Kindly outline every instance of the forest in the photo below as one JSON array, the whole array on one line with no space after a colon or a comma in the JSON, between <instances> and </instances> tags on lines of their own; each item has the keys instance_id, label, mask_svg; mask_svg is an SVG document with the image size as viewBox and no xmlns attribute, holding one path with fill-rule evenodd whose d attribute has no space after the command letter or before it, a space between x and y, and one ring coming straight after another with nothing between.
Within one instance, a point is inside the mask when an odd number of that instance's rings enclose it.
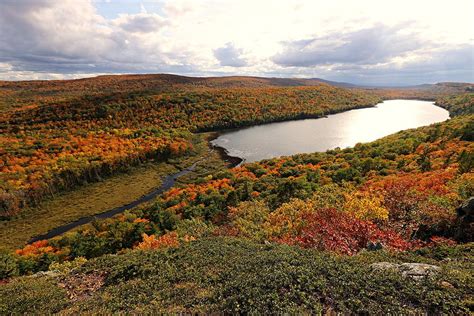
<instances>
[{"instance_id":1,"label":"forest","mask_svg":"<svg viewBox=\"0 0 474 316\"><path fill-rule=\"evenodd\" d=\"M0 216L7 218L17 214L25 205L38 203L46 196L75 187L80 184L98 180L102 177L115 173L152 158L163 159L172 156L182 155L192 150L191 133L237 127L259 123L308 117L318 117L349 109L374 105L379 101L378 97L328 86L322 85L314 87L195 88L191 87L177 88L171 92L158 93L153 91L107 93L100 95L86 95L73 100L63 101L64 95L58 96L56 102L46 101L41 105L8 111L0 115L1 144Z\"/></svg>"},{"instance_id":2,"label":"forest","mask_svg":"<svg viewBox=\"0 0 474 316\"><path fill-rule=\"evenodd\" d=\"M149 159L187 155L194 150L191 141L193 134L268 122L321 116L350 109L372 106L383 99L404 98L430 99L450 111L451 119L429 126L402 131L370 143L359 143L355 147L272 159L212 171L204 176L191 178L165 192L148 205L130 210L109 219L96 221L53 239L36 241L14 251L0 252L0 279L6 280L0 287L0 312L26 313L32 304L42 313L80 313L139 312L182 313L384 313L388 309L394 313L467 314L474 312L473 283L473 223L459 211L460 205L474 195L474 95L471 84L441 84L415 89L346 89L304 80L274 80L258 78L211 78L114 76L87 80L43 83L26 82L30 92L6 83L0 85L2 93L12 101L1 113L1 201L3 221L19 215L24 205L39 203L48 196L126 169ZM395 264L415 263L436 265L441 272L420 281L402 276L394 270L378 272L372 265L388 262ZM43 270L44 277L28 277Z\"/></svg>"}]
</instances>

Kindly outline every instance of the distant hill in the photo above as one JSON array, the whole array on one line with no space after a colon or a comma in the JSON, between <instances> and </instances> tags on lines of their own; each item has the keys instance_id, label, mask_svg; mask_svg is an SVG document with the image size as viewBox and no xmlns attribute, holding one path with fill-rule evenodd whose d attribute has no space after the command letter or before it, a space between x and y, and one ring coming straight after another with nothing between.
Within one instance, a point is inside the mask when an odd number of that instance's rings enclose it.
<instances>
[{"instance_id":1,"label":"distant hill","mask_svg":"<svg viewBox=\"0 0 474 316\"><path fill-rule=\"evenodd\" d=\"M353 83L342 82L332 81L319 78L313 78L309 80L315 80L319 82L325 83L331 85L340 87L353 88L361 87L360 85L352 84Z\"/></svg>"},{"instance_id":2,"label":"distant hill","mask_svg":"<svg viewBox=\"0 0 474 316\"><path fill-rule=\"evenodd\" d=\"M76 89L80 88L86 90L92 86L99 87L107 86L112 89L111 85L120 85L127 84L129 88L148 87L148 88L166 85L181 85L217 87L225 87L229 86L236 87L253 87L276 86L305 86L318 85L322 83L330 83L320 79L284 78L274 78L243 76L209 77L192 77L169 74L131 74L129 75L104 75L95 77L69 80L43 80L21 81L0 81L0 89L20 89L28 87L32 89L59 88L59 87Z\"/></svg>"},{"instance_id":3,"label":"distant hill","mask_svg":"<svg viewBox=\"0 0 474 316\"><path fill-rule=\"evenodd\" d=\"M309 79L285 78L269 78L238 76L220 77L191 77L168 74L147 74L143 75L106 75L88 78L69 80L45 80L23 81L0 81L0 112L15 108L23 108L27 106L35 106L53 101L66 101L86 95L97 95L114 94L118 92L137 93L157 93L171 91L182 88L260 88L276 86L317 86L323 84L321 81Z\"/></svg>"},{"instance_id":4,"label":"distant hill","mask_svg":"<svg viewBox=\"0 0 474 316\"><path fill-rule=\"evenodd\" d=\"M442 82L443 83L430 84L426 84L408 87L375 87L359 88L371 93L373 93L385 99L398 99L402 98L407 99L438 100L450 96L466 94L472 94L474 91L474 84L470 83Z\"/></svg>"},{"instance_id":5,"label":"distant hill","mask_svg":"<svg viewBox=\"0 0 474 316\"><path fill-rule=\"evenodd\" d=\"M369 90L380 95L390 94L389 98L397 96L401 97L431 99L441 95L474 92L474 84L445 82L408 87L379 87L359 86L351 83L331 81L319 78L272 78L245 76L207 77L192 77L169 74L130 74L128 75L106 75L89 78L70 80L2 81L0 81L0 113L15 108L34 107L39 104L71 100L85 95L96 96L112 95L121 92L141 94L168 92L178 89L201 88L255 88L328 85L352 89L360 89Z\"/></svg>"},{"instance_id":6,"label":"distant hill","mask_svg":"<svg viewBox=\"0 0 474 316\"><path fill-rule=\"evenodd\" d=\"M13 91L25 88L42 91L49 94L54 94L54 91L66 89L70 92L80 90L83 92L93 92L99 90L104 92L104 88L109 91L112 90L122 90L125 84L128 90L139 89L144 89L163 88L167 86L178 86L182 85L189 86L226 87L254 87L277 86L311 86L323 84L328 84L333 86L353 88L375 88L408 89L457 89L455 90L467 89L474 90L474 84L469 83L449 82L444 82L433 84L424 84L412 86L388 87L379 86L361 85L345 82L332 81L320 78L286 78L242 76L208 77L192 77L169 74L129 74L125 75L105 75L89 78L66 80L42 80L20 81L0 81L0 92Z\"/></svg>"}]
</instances>

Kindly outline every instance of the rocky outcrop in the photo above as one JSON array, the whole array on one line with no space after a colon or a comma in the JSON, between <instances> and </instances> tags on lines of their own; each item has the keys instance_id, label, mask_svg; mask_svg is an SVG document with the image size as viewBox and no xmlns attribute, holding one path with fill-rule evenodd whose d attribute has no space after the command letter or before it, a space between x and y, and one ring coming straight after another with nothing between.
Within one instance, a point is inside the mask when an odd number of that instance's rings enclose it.
<instances>
[{"instance_id":1,"label":"rocky outcrop","mask_svg":"<svg viewBox=\"0 0 474 316\"><path fill-rule=\"evenodd\" d=\"M68 274L60 280L58 284L61 288L65 289L68 295L70 300L77 301L84 300L90 297L95 292L102 288L105 282L105 273L95 272L87 274L80 273Z\"/></svg>"},{"instance_id":2,"label":"rocky outcrop","mask_svg":"<svg viewBox=\"0 0 474 316\"><path fill-rule=\"evenodd\" d=\"M400 264L388 262L380 262L369 265L373 270L378 272L391 271L399 272L402 276L414 279L415 280L420 280L429 277L431 277L439 273L442 270L439 266L427 264L419 263L404 263Z\"/></svg>"},{"instance_id":3,"label":"rocky outcrop","mask_svg":"<svg viewBox=\"0 0 474 316\"><path fill-rule=\"evenodd\" d=\"M457 220L455 228L455 232L454 236L457 241L462 242L470 242L474 241L474 197L471 197L463 203L457 210Z\"/></svg>"}]
</instances>

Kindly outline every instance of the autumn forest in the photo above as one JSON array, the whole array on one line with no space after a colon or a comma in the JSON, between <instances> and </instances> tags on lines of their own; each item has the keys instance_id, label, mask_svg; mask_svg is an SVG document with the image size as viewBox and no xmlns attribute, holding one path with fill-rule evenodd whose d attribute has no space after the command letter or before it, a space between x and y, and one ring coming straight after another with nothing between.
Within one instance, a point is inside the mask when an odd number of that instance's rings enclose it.
<instances>
[{"instance_id":1,"label":"autumn forest","mask_svg":"<svg viewBox=\"0 0 474 316\"><path fill-rule=\"evenodd\" d=\"M468 314L474 311L473 201L474 189L474 84L445 83L405 88L338 87L313 79L287 79L248 77L197 78L169 75L119 75L75 80L41 81L0 81L0 228L5 232L0 234L0 314L24 314L34 305L37 313L89 313L319 313L378 314L387 312L407 314ZM402 131L368 143L359 143L355 146L239 164L221 148L214 148L208 141L223 131L266 123L321 117L349 110L367 108L390 99L429 100L450 112L450 119L440 123ZM166 176L187 169L187 173L151 200L106 219L96 219L48 239L34 239L56 227L126 204L112 201L108 196L129 194L133 201L158 186ZM119 183L103 198L106 208L87 204L88 212L75 206L95 200L86 189L113 183ZM138 175L157 171L160 178L139 192L131 193L132 175ZM67 212L63 199L76 211ZM48 217L58 221L48 225Z\"/></svg>"}]
</instances>

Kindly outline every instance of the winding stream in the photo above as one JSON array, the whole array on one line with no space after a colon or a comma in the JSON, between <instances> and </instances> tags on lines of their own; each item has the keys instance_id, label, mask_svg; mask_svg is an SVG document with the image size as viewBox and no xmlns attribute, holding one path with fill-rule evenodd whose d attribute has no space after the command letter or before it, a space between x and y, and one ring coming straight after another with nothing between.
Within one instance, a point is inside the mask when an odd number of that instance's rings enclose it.
<instances>
[{"instance_id":1,"label":"winding stream","mask_svg":"<svg viewBox=\"0 0 474 316\"><path fill-rule=\"evenodd\" d=\"M44 234L33 237L28 243L31 243L39 240L52 238L62 234L77 227L91 222L95 219L105 219L133 208L143 203L150 201L160 194L170 189L175 183L178 178L193 171L199 161L197 161L189 167L178 172L167 176L163 180L161 186L146 194L132 202L92 216L83 217L75 221L55 228Z\"/></svg>"}]
</instances>

